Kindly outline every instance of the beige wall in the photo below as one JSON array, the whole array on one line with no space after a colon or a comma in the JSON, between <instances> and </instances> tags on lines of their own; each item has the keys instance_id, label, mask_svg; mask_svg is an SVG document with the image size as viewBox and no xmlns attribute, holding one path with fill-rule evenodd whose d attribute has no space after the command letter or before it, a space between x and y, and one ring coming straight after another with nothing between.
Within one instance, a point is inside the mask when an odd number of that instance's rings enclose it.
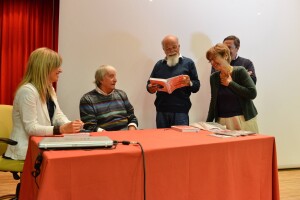
<instances>
[{"instance_id":1,"label":"beige wall","mask_svg":"<svg viewBox=\"0 0 300 200\"><path fill-rule=\"evenodd\" d=\"M96 67L102 64L112 64L118 69L118 80L117 87L126 91L140 121L140 128L155 128L155 108L153 104L155 96L147 93L145 88L146 82L156 61L164 56L160 42L165 35L170 33L175 34L180 38L182 54L191 58L195 61L201 83L201 90L191 96L193 105L190 114L190 122L202 121L206 119L210 97L210 88L209 84L210 66L205 58L205 51L214 44L222 41L225 36L232 34L239 36L241 40L240 55L251 59L254 63L258 79L257 85L258 95L255 101L259 114L258 118L261 133L276 136L278 158L280 167L293 167L300 166L300 137L298 133L298 123L300 95L299 85L299 76L300 14L297 10L300 6L300 1L296 0L247 0L243 1L233 0L220 1L216 0L180 0L175 2L171 0L106 0L85 0L63 0L61 4L59 38L59 50L63 57L63 71L58 84L58 95L61 106L65 113L72 119L79 118L79 99L86 92L94 88L93 78Z\"/></svg>"}]
</instances>

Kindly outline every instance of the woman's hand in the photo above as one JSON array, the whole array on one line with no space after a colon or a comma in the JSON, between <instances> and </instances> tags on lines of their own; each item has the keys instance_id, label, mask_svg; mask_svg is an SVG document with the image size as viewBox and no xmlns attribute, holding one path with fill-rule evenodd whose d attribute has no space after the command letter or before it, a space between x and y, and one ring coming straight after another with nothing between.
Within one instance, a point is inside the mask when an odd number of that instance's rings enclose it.
<instances>
[{"instance_id":1,"label":"woman's hand","mask_svg":"<svg viewBox=\"0 0 300 200\"><path fill-rule=\"evenodd\" d=\"M223 73L223 76L221 72L220 76L220 80L222 85L226 86L230 85L229 84L232 80L232 78L230 74L228 74L224 75Z\"/></svg>"},{"instance_id":2,"label":"woman's hand","mask_svg":"<svg viewBox=\"0 0 300 200\"><path fill-rule=\"evenodd\" d=\"M84 124L81 120L76 120L71 122L70 122L60 126L60 133L75 133L79 132L82 128Z\"/></svg>"}]
</instances>

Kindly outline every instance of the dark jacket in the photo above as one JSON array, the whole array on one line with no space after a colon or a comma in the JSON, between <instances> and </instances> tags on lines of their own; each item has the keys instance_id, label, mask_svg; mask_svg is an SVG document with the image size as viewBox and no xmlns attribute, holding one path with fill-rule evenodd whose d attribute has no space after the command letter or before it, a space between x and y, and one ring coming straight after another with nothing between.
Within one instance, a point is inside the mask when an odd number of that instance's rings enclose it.
<instances>
[{"instance_id":1,"label":"dark jacket","mask_svg":"<svg viewBox=\"0 0 300 200\"><path fill-rule=\"evenodd\" d=\"M247 121L253 118L258 114L252 100L256 98L257 94L255 85L253 81L244 67L237 66L233 68L232 76L232 80L228 86L238 97L242 110L245 120ZM208 122L216 121L218 117L217 104L218 91L220 84L220 72L215 72L210 76L211 94L211 98L207 121Z\"/></svg>"}]
</instances>

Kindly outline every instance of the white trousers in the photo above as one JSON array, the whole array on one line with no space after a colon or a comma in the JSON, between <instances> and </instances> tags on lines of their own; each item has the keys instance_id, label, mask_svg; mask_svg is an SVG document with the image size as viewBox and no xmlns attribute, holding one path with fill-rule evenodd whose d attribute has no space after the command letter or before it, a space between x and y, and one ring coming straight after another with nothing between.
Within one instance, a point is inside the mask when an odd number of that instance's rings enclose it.
<instances>
[{"instance_id":1,"label":"white trousers","mask_svg":"<svg viewBox=\"0 0 300 200\"><path fill-rule=\"evenodd\" d=\"M218 118L217 122L222 125L225 125L227 129L234 130L239 130L252 131L256 133L259 133L259 131L257 123L257 118L255 117L247 121L245 121L245 119L243 115L239 115L241 116L235 116L227 118Z\"/></svg>"}]
</instances>

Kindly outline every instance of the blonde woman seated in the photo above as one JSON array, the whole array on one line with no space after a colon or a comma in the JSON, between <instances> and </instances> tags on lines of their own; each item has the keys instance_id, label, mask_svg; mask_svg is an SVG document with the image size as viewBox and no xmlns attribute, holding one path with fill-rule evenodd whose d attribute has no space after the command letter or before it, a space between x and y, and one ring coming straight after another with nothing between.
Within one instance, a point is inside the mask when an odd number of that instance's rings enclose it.
<instances>
[{"instance_id":1,"label":"blonde woman seated","mask_svg":"<svg viewBox=\"0 0 300 200\"><path fill-rule=\"evenodd\" d=\"M258 133L258 127L256 119L257 111L252 100L257 96L256 86L244 67L232 67L230 64L231 59L230 55L230 51L226 45L220 43L207 50L206 57L216 71L210 76L211 94L211 98L207 120L207 122L215 121L223 125L226 125L227 129L236 130L243 130L252 131Z\"/></svg>"},{"instance_id":2,"label":"blonde woman seated","mask_svg":"<svg viewBox=\"0 0 300 200\"><path fill-rule=\"evenodd\" d=\"M52 86L53 83L58 81L59 75L62 71L61 67L62 59L59 54L52 50L47 48L39 48L32 52L27 63L27 70L21 83L20 83L15 96L13 104L13 127L11 135L11 138L19 143L15 146L8 146L7 150L4 156L16 160L24 160L27 152L29 137L32 136L45 136L58 135L64 133L72 133L79 132L84 123L80 120L77 120L70 122L60 109L54 89Z\"/></svg>"}]
</instances>

